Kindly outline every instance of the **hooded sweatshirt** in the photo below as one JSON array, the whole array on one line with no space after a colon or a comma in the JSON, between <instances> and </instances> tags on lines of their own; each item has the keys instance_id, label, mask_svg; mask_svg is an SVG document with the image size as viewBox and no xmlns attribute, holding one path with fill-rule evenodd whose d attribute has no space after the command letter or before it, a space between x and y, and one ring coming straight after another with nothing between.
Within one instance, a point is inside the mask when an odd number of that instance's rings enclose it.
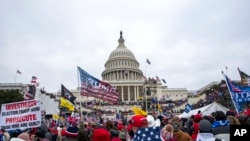
<instances>
[{"instance_id":1,"label":"hooded sweatshirt","mask_svg":"<svg viewBox=\"0 0 250 141\"><path fill-rule=\"evenodd\" d=\"M175 132L174 133L174 137L177 138L178 141L191 141L192 140L191 136L187 133L180 130Z\"/></svg>"}]
</instances>

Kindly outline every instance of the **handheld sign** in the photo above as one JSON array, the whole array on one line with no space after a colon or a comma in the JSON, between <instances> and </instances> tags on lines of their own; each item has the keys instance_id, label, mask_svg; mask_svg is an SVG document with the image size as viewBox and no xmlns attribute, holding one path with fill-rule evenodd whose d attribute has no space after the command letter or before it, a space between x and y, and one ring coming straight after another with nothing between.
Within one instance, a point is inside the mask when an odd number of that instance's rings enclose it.
<instances>
[{"instance_id":1,"label":"handheld sign","mask_svg":"<svg viewBox=\"0 0 250 141\"><path fill-rule=\"evenodd\" d=\"M11 103L2 104L1 109L0 124L0 128L3 129L7 130L24 129L28 128L39 127L41 124L41 119L40 100L26 100L28 101L23 101Z\"/></svg>"}]
</instances>

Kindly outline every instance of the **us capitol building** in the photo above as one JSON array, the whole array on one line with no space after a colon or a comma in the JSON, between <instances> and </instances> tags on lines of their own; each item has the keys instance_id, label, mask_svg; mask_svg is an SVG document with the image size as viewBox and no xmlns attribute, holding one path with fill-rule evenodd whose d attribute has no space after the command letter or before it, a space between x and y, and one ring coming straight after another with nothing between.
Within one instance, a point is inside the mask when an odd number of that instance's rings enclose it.
<instances>
[{"instance_id":1,"label":"us capitol building","mask_svg":"<svg viewBox=\"0 0 250 141\"><path fill-rule=\"evenodd\" d=\"M120 95L118 100L123 102L130 101L136 101L148 99L148 101L154 98L158 100L175 100L186 99L188 95L192 93L185 88L169 88L155 78L147 77L147 80L144 80L143 77L144 76L143 72L139 69L140 65L132 51L128 49L125 45L125 41L123 37L122 30L120 33L120 37L118 40L118 46L110 53L109 57L105 63L105 70L101 73L102 80L108 83L117 88ZM79 95L79 90L72 90L73 94L77 96ZM76 99L81 99L82 101L86 101L86 97L81 96Z\"/></svg>"},{"instance_id":2,"label":"us capitol building","mask_svg":"<svg viewBox=\"0 0 250 141\"><path fill-rule=\"evenodd\" d=\"M153 98L158 101L163 100L170 100L174 101L179 100L183 100L188 98L188 95L192 95L194 92L189 91L185 88L169 88L160 81L153 77L147 77L145 79L143 72L139 69L140 65L132 51L128 49L125 45L125 41L123 37L122 30L120 36L118 40L118 45L110 54L107 60L104 65L105 67L101 75L102 77L102 81L106 82L117 88L119 94L119 102L142 102L142 106L143 105L147 107L150 106L151 99ZM61 94L61 90L55 93L51 93L41 94L40 90L36 90L35 98L39 98L45 102L58 102ZM25 92L30 85L31 84L13 83L0 83L0 90L9 90L13 89L18 90L23 94L25 94ZM87 97L79 95L79 88L74 89L68 89L77 97L76 100L78 102L82 102L92 100L94 100L94 98ZM200 89L207 89L207 85ZM42 104L45 106L50 104ZM147 102L149 105L145 105ZM51 113L55 113L52 110ZM43 109L48 109L47 107Z\"/></svg>"}]
</instances>

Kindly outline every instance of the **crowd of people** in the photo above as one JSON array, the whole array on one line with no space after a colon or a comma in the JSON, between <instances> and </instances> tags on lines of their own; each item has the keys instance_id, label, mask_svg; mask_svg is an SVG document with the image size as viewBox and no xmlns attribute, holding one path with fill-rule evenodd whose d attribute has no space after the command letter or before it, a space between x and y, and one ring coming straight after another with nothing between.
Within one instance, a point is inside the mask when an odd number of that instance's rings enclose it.
<instances>
[{"instance_id":1,"label":"crowd of people","mask_svg":"<svg viewBox=\"0 0 250 141\"><path fill-rule=\"evenodd\" d=\"M122 118L113 120L101 118L101 116L94 119L88 119L83 116L77 117L69 116L63 120L61 119L56 120L52 119L46 119L40 127L29 129L22 129L6 131L3 128L0 133L0 137L1 141L143 141L147 140L156 141L208 141L212 140L221 141L230 141L230 125L250 125L250 109L244 113L240 115L233 111L228 111L225 113L221 111L216 111L208 115L202 115L201 111L200 111L188 118L180 118L176 116L167 117L160 114L139 114L135 113L130 119Z\"/></svg>"}]
</instances>

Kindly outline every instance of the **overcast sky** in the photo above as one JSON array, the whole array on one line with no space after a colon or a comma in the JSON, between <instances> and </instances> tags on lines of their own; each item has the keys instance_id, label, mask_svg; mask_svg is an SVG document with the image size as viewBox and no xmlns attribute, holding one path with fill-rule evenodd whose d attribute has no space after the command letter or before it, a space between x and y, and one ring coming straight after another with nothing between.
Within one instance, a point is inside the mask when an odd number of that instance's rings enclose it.
<instances>
[{"instance_id":1,"label":"overcast sky","mask_svg":"<svg viewBox=\"0 0 250 141\"><path fill-rule=\"evenodd\" d=\"M220 71L225 70L231 79L239 80L240 78L237 67L246 73L250 74L250 0L203 0L205 1L196 0L82 0L0 0L0 54L1 58L0 63L1 68L0 83L11 83L15 82L30 83L32 76L37 76L40 87L45 87L46 92L57 92L62 84L69 89L74 89L78 86L77 65L95 77L101 80L101 74L104 69L104 65L112 51L118 46L119 33L122 29L125 42L125 46L132 51L140 64L140 68L146 76L151 77L157 76L162 79L166 79L168 88L186 88L189 90L197 90L213 81L220 81L224 79ZM151 61L151 65L146 64L147 57ZM16 76L17 69L23 73Z\"/></svg>"}]
</instances>

